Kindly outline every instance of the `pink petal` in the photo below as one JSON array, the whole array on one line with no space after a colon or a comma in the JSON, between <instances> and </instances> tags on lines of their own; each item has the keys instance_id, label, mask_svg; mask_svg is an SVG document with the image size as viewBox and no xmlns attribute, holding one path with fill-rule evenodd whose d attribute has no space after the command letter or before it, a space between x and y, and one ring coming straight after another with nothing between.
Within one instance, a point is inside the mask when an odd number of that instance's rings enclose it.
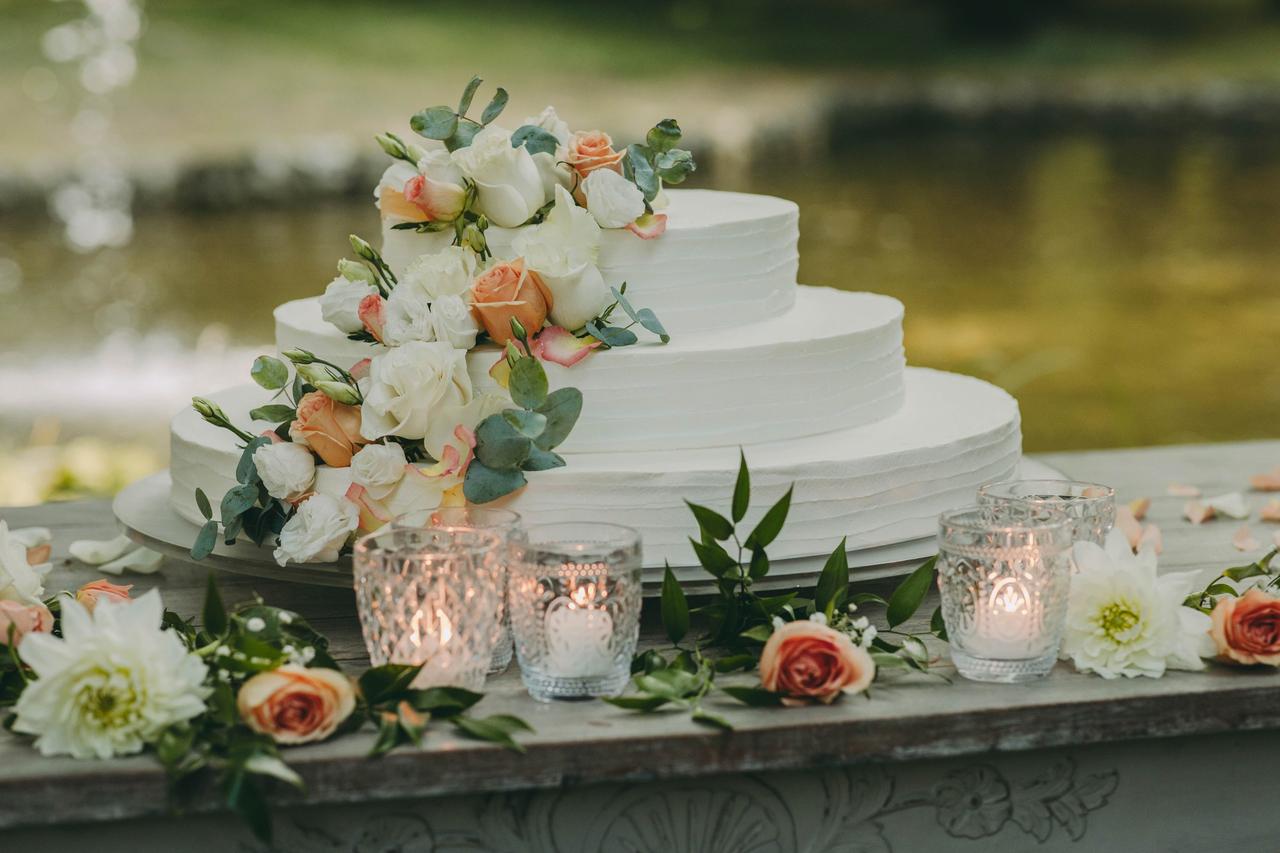
<instances>
[{"instance_id":1,"label":"pink petal","mask_svg":"<svg viewBox=\"0 0 1280 853\"><path fill-rule=\"evenodd\" d=\"M1233 546L1238 550L1244 552L1258 550L1260 547L1260 543L1252 534L1248 525L1244 525L1237 530L1233 536L1232 541Z\"/></svg>"},{"instance_id":2,"label":"pink petal","mask_svg":"<svg viewBox=\"0 0 1280 853\"><path fill-rule=\"evenodd\" d=\"M535 356L543 360L570 367L582 360L602 342L591 337L579 338L564 328L557 326L551 326L542 330L532 344Z\"/></svg>"},{"instance_id":3,"label":"pink petal","mask_svg":"<svg viewBox=\"0 0 1280 853\"><path fill-rule=\"evenodd\" d=\"M666 214L655 213L642 215L625 228L643 239L647 240L656 238L665 232L668 218Z\"/></svg>"},{"instance_id":4,"label":"pink petal","mask_svg":"<svg viewBox=\"0 0 1280 853\"><path fill-rule=\"evenodd\" d=\"M354 379L359 380L369 377L371 362L371 358L364 358L357 362L350 368L349 372Z\"/></svg>"},{"instance_id":5,"label":"pink petal","mask_svg":"<svg viewBox=\"0 0 1280 853\"><path fill-rule=\"evenodd\" d=\"M1262 521L1271 522L1280 522L1280 499L1271 499L1261 509L1260 517Z\"/></svg>"},{"instance_id":6,"label":"pink petal","mask_svg":"<svg viewBox=\"0 0 1280 853\"><path fill-rule=\"evenodd\" d=\"M1141 521L1146 517L1151 505L1151 499L1146 497L1133 500L1128 504L1128 508L1135 519Z\"/></svg>"},{"instance_id":7,"label":"pink petal","mask_svg":"<svg viewBox=\"0 0 1280 853\"><path fill-rule=\"evenodd\" d=\"M1131 549L1136 551L1143 536L1143 528L1130 508L1126 506L1117 507L1115 527L1125 535Z\"/></svg>"},{"instance_id":8,"label":"pink petal","mask_svg":"<svg viewBox=\"0 0 1280 853\"><path fill-rule=\"evenodd\" d=\"M1280 471L1275 471L1268 473L1255 475L1250 478L1250 484L1253 489L1260 491L1280 491Z\"/></svg>"},{"instance_id":9,"label":"pink petal","mask_svg":"<svg viewBox=\"0 0 1280 853\"><path fill-rule=\"evenodd\" d=\"M282 443L284 440L273 430L265 430L259 435L269 438L273 444L276 443Z\"/></svg>"},{"instance_id":10,"label":"pink petal","mask_svg":"<svg viewBox=\"0 0 1280 853\"><path fill-rule=\"evenodd\" d=\"M380 502L370 497L365 487L352 482L344 496L359 508L359 528L364 531L369 532L375 531L392 520L391 512Z\"/></svg>"},{"instance_id":11,"label":"pink petal","mask_svg":"<svg viewBox=\"0 0 1280 853\"><path fill-rule=\"evenodd\" d=\"M1201 490L1197 487L1189 485L1174 483L1170 483L1167 488L1168 494L1172 496L1193 498L1198 497L1202 494Z\"/></svg>"},{"instance_id":12,"label":"pink petal","mask_svg":"<svg viewBox=\"0 0 1280 853\"><path fill-rule=\"evenodd\" d=\"M467 452L465 458L461 460L457 473L461 475L465 473L470 463L474 457L474 451L477 441L475 431L460 423L455 429L454 434L467 448Z\"/></svg>"},{"instance_id":13,"label":"pink petal","mask_svg":"<svg viewBox=\"0 0 1280 853\"><path fill-rule=\"evenodd\" d=\"M440 459L434 465L421 468L412 464L406 465L406 474L416 474L431 479L454 474L459 469L459 451L451 444L445 444Z\"/></svg>"},{"instance_id":14,"label":"pink petal","mask_svg":"<svg viewBox=\"0 0 1280 853\"><path fill-rule=\"evenodd\" d=\"M1198 525L1213 518L1216 514L1214 509L1199 502L1194 500L1186 503L1183 509L1183 515L1193 524Z\"/></svg>"},{"instance_id":15,"label":"pink petal","mask_svg":"<svg viewBox=\"0 0 1280 853\"><path fill-rule=\"evenodd\" d=\"M370 294L362 299L358 308L358 316L365 328L379 343L383 343L383 329L385 322L385 301L379 294Z\"/></svg>"},{"instance_id":16,"label":"pink petal","mask_svg":"<svg viewBox=\"0 0 1280 853\"><path fill-rule=\"evenodd\" d=\"M1135 550L1140 551L1147 547L1151 547L1158 556L1163 552L1162 530L1155 524L1149 524L1144 527L1141 538Z\"/></svg>"}]
</instances>

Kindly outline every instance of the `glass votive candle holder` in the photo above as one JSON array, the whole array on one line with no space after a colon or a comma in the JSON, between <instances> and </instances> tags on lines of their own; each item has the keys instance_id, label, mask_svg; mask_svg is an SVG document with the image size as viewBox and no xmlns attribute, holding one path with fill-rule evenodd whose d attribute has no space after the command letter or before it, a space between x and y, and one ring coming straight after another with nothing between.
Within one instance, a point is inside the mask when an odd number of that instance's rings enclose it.
<instances>
[{"instance_id":1,"label":"glass votive candle holder","mask_svg":"<svg viewBox=\"0 0 1280 853\"><path fill-rule=\"evenodd\" d=\"M1054 665L1062 637L1071 573L1072 520L1063 514L1049 515L1033 523L996 522L982 508L973 507L944 513L940 518L937 575L942 611L953 661L961 675L972 680L1009 683L1032 680L1047 675Z\"/></svg>"},{"instance_id":2,"label":"glass votive candle holder","mask_svg":"<svg viewBox=\"0 0 1280 853\"><path fill-rule=\"evenodd\" d=\"M1089 541L1101 546L1116 522L1115 488L1099 484L1050 479L1006 481L984 485L978 491L978 504L997 523L1035 523L1062 513L1072 522L1074 541Z\"/></svg>"},{"instance_id":3,"label":"glass votive candle holder","mask_svg":"<svg viewBox=\"0 0 1280 853\"><path fill-rule=\"evenodd\" d=\"M527 527L525 541L509 575L508 600L517 658L524 684L533 698L543 701L617 695L623 691L630 677L630 665L638 639L642 592L640 536L635 530L617 525L592 523L561 523Z\"/></svg>"},{"instance_id":4,"label":"glass votive candle holder","mask_svg":"<svg viewBox=\"0 0 1280 853\"><path fill-rule=\"evenodd\" d=\"M513 658L513 642L506 604L506 592L509 567L524 537L520 516L515 511L499 508L468 506L419 510L397 517L393 523L398 527L422 528L439 527L486 530L498 534L503 542L497 623L498 632L488 672L492 674L505 671Z\"/></svg>"},{"instance_id":5,"label":"glass votive candle holder","mask_svg":"<svg viewBox=\"0 0 1280 853\"><path fill-rule=\"evenodd\" d=\"M503 539L493 531L448 527L418 528L390 525L357 541L353 560L358 613L367 649L374 667L388 663L423 665L413 683L413 687L452 686L475 691L482 690L498 632L500 585L505 560Z\"/></svg>"}]
</instances>

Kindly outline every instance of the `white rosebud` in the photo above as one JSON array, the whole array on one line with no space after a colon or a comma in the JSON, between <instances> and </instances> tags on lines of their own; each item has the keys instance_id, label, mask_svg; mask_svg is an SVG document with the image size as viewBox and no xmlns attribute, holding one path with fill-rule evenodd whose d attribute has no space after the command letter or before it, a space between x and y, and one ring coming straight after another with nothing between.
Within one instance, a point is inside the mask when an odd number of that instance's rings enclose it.
<instances>
[{"instance_id":1,"label":"white rosebud","mask_svg":"<svg viewBox=\"0 0 1280 853\"><path fill-rule=\"evenodd\" d=\"M619 174L608 169L597 169L589 173L582 186L586 201L586 207L602 228L624 228L644 213L644 196L636 185Z\"/></svg>"},{"instance_id":2,"label":"white rosebud","mask_svg":"<svg viewBox=\"0 0 1280 853\"><path fill-rule=\"evenodd\" d=\"M469 304L462 296L444 296L438 298L432 303L430 315L435 340L448 342L457 349L469 350L475 347L479 329Z\"/></svg>"},{"instance_id":3,"label":"white rosebud","mask_svg":"<svg viewBox=\"0 0 1280 853\"><path fill-rule=\"evenodd\" d=\"M511 228L523 225L542 205L546 198L539 169L526 147L512 148L510 140L510 131L491 125L475 135L469 146L455 150L452 154L453 162L477 185L477 207L497 226Z\"/></svg>"},{"instance_id":4,"label":"white rosebud","mask_svg":"<svg viewBox=\"0 0 1280 853\"><path fill-rule=\"evenodd\" d=\"M371 497L380 500L391 491L404 475L407 461L402 445L394 442L383 444L368 444L353 456L351 462L351 481L365 487Z\"/></svg>"},{"instance_id":5,"label":"white rosebud","mask_svg":"<svg viewBox=\"0 0 1280 853\"><path fill-rule=\"evenodd\" d=\"M315 479L315 464L313 455L307 448L291 442L277 442L260 446L253 454L253 460L258 474L270 495L280 500L294 501L310 491Z\"/></svg>"},{"instance_id":6,"label":"white rosebud","mask_svg":"<svg viewBox=\"0 0 1280 853\"><path fill-rule=\"evenodd\" d=\"M355 279L342 275L329 282L320 301L322 318L343 332L349 334L362 330L365 326L359 316L359 306L364 297L378 293L377 288L367 281Z\"/></svg>"},{"instance_id":7,"label":"white rosebud","mask_svg":"<svg viewBox=\"0 0 1280 853\"><path fill-rule=\"evenodd\" d=\"M556 203L543 223L523 230L513 242L512 247L542 279L553 297L550 316L553 323L570 330L578 329L597 316L612 301L610 293L595 263L599 252L600 228L590 213L577 206L568 192L561 186L555 189Z\"/></svg>"},{"instance_id":8,"label":"white rosebud","mask_svg":"<svg viewBox=\"0 0 1280 853\"><path fill-rule=\"evenodd\" d=\"M303 501L285 524L279 536L278 546L272 554L281 567L290 562L335 562L349 536L358 526L359 510L351 501L321 493L317 493Z\"/></svg>"}]
</instances>

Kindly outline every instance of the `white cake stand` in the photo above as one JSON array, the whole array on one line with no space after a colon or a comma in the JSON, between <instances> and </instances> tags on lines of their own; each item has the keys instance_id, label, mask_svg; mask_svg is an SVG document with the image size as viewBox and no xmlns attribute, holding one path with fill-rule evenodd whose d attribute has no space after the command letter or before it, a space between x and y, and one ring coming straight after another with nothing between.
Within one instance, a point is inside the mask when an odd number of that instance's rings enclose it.
<instances>
[{"instance_id":1,"label":"white cake stand","mask_svg":"<svg viewBox=\"0 0 1280 853\"><path fill-rule=\"evenodd\" d=\"M167 470L134 482L116 495L112 509L130 539L167 556L192 563L190 549L200 528L177 514L169 503L171 479ZM283 581L342 587L352 586L351 557L344 557L335 563L290 564L284 567L276 565L269 548L260 548L245 540L229 546L219 540L213 552L199 563L216 570ZM905 574L937 550L933 536L849 552L850 567L858 579L866 580ZM772 561L769 577L756 586L767 589L813 584L826 560L826 555ZM693 594L713 592L714 584L699 566L671 567L685 589ZM1042 463L1023 458L1018 476L1031 479L1060 477L1059 472ZM645 595L657 595L661 589L662 569L645 569Z\"/></svg>"}]
</instances>

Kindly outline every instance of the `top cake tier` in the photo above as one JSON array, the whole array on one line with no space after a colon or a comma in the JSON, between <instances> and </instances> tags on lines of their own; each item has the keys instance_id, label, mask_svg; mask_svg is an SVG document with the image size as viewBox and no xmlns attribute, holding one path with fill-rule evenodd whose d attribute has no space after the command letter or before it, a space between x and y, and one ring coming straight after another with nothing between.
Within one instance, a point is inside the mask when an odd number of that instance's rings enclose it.
<instances>
[{"instance_id":1,"label":"top cake tier","mask_svg":"<svg viewBox=\"0 0 1280 853\"><path fill-rule=\"evenodd\" d=\"M602 231L598 265L606 283L615 287L627 282L629 296L636 305L651 308L673 335L742 326L768 319L788 310L795 303L798 260L798 206L793 202L768 196L704 190L668 190L667 227L663 235L647 241L624 229ZM419 254L437 252L452 241L452 232L420 233L392 228L400 219L384 218L382 235L384 259L398 275ZM519 230L490 227L486 233L491 250L500 258L512 257L511 243Z\"/></svg>"}]
</instances>

